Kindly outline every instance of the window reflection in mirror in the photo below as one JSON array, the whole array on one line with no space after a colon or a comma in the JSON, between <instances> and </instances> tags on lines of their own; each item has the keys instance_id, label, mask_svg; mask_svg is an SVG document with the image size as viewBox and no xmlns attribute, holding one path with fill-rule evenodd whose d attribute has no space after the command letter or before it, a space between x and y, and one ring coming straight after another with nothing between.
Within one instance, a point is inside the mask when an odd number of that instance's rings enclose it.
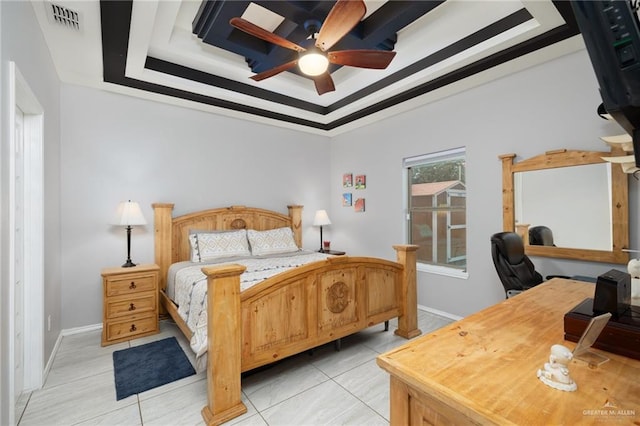
<instances>
[{"instance_id":1,"label":"window reflection in mirror","mask_svg":"<svg viewBox=\"0 0 640 426\"><path fill-rule=\"evenodd\" d=\"M549 228L555 246L560 247L601 250L612 250L611 173L611 165L607 163L596 164L521 172L514 173L514 189L515 219L517 224L529 224L530 231L535 227L544 226ZM535 230L529 234L530 244L543 244L539 239L534 238Z\"/></svg>"}]
</instances>

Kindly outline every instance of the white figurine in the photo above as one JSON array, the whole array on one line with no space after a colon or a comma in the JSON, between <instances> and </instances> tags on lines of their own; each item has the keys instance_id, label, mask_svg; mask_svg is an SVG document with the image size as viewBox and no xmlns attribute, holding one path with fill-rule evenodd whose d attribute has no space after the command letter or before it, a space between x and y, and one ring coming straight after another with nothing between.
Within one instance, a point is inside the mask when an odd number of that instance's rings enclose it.
<instances>
[{"instance_id":1,"label":"white figurine","mask_svg":"<svg viewBox=\"0 0 640 426\"><path fill-rule=\"evenodd\" d=\"M571 351L563 345L556 344L551 347L551 352L549 358L549 362L544 364L544 369L539 369L537 372L537 376L542 382L551 387L559 390L568 391L575 391L577 388L577 384L571 379L567 365L573 357L573 355Z\"/></svg>"},{"instance_id":2,"label":"white figurine","mask_svg":"<svg viewBox=\"0 0 640 426\"><path fill-rule=\"evenodd\" d=\"M640 298L640 259L631 259L628 263L628 272L631 276L631 298Z\"/></svg>"}]
</instances>

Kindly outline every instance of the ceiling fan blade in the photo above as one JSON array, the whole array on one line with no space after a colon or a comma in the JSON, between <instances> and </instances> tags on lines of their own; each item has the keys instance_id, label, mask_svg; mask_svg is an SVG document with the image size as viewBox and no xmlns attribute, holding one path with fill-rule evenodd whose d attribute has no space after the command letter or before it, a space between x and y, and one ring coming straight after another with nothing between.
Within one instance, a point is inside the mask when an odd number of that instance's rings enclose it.
<instances>
[{"instance_id":1,"label":"ceiling fan blade","mask_svg":"<svg viewBox=\"0 0 640 426\"><path fill-rule=\"evenodd\" d=\"M314 81L316 89L318 94L321 95L328 92L335 91L334 83L328 71L318 76L312 78Z\"/></svg>"},{"instance_id":2,"label":"ceiling fan blade","mask_svg":"<svg viewBox=\"0 0 640 426\"><path fill-rule=\"evenodd\" d=\"M289 62L260 73L254 75L249 77L255 81L260 81L265 79L276 75L280 73L296 66L298 62L298 58L294 60Z\"/></svg>"},{"instance_id":3,"label":"ceiling fan blade","mask_svg":"<svg viewBox=\"0 0 640 426\"><path fill-rule=\"evenodd\" d=\"M322 50L327 51L358 24L364 16L366 12L366 6L362 0L338 0L326 18L319 32L316 42L316 46Z\"/></svg>"},{"instance_id":4,"label":"ceiling fan blade","mask_svg":"<svg viewBox=\"0 0 640 426\"><path fill-rule=\"evenodd\" d=\"M397 52L378 50L345 50L329 52L327 55L329 62L334 64L351 66L355 67L377 69L385 69L390 63L395 56Z\"/></svg>"},{"instance_id":5,"label":"ceiling fan blade","mask_svg":"<svg viewBox=\"0 0 640 426\"><path fill-rule=\"evenodd\" d=\"M242 18L234 17L229 22L232 26L244 32L260 39L274 44L279 46L299 52L304 52L306 49L284 38L266 30Z\"/></svg>"}]
</instances>

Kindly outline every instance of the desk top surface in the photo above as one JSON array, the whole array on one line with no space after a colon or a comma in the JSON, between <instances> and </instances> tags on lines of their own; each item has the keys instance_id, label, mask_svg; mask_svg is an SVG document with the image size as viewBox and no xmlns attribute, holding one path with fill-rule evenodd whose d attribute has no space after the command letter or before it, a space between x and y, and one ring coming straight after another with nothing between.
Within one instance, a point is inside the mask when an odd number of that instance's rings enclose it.
<instances>
[{"instance_id":1,"label":"desk top surface","mask_svg":"<svg viewBox=\"0 0 640 426\"><path fill-rule=\"evenodd\" d=\"M595 285L572 280L554 279L512 298L504 301L379 356L377 360L379 366L415 389L434 397L466 415L469 419L483 423L516 424L575 424L613 422L624 424L640 424L640 361L609 353L604 353L610 360L594 369L582 361L573 360L569 366L570 374L579 387L576 392L565 392L548 387L536 377L536 372L548 361L551 344L562 344L572 350L576 344L564 340L563 315L586 298L593 297Z\"/></svg>"}]
</instances>

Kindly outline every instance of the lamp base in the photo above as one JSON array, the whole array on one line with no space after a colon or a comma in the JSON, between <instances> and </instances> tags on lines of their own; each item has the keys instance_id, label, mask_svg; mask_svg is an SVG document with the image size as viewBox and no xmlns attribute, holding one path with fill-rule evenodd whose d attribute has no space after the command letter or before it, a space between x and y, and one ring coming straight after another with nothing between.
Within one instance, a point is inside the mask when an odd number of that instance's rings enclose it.
<instances>
[{"instance_id":1,"label":"lamp base","mask_svg":"<svg viewBox=\"0 0 640 426\"><path fill-rule=\"evenodd\" d=\"M125 264L122 265L122 267L133 267L137 265L135 264L129 259L128 259Z\"/></svg>"}]
</instances>

